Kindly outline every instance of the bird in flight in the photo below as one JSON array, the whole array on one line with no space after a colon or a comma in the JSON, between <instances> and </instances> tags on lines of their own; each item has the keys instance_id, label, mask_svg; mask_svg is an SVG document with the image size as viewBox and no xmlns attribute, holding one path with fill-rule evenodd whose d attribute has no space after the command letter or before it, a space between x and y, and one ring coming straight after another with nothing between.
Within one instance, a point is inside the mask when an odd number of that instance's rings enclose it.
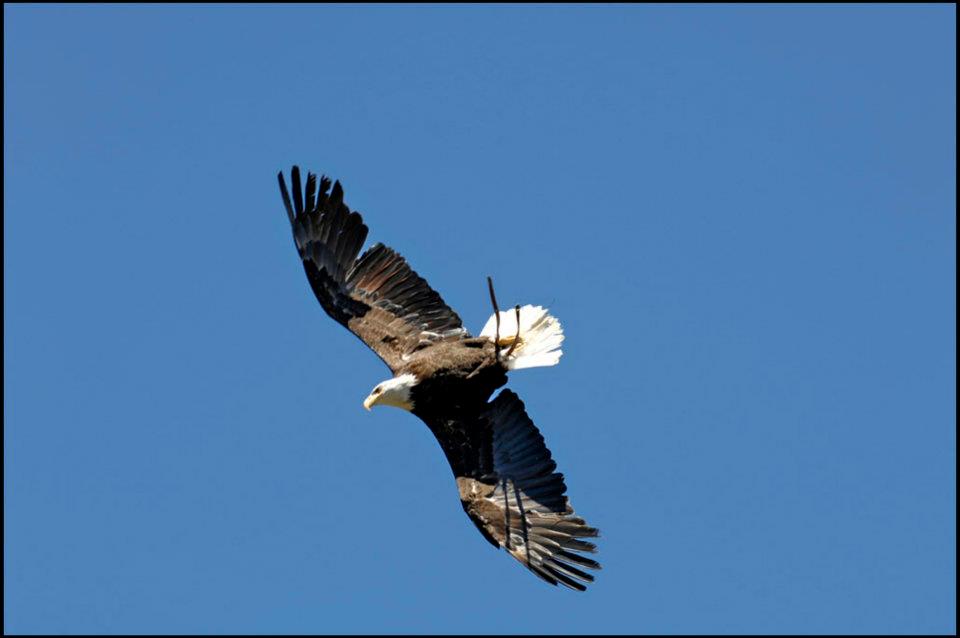
<instances>
[{"instance_id":1,"label":"bird in flight","mask_svg":"<svg viewBox=\"0 0 960 638\"><path fill-rule=\"evenodd\" d=\"M540 306L523 306L500 312L489 277L489 293L495 311L477 337L469 335L460 318L397 252L379 242L359 255L369 231L361 216L344 205L341 185L308 173L304 189L297 165L291 170L292 199L282 172L277 175L281 194L308 282L325 312L369 346L389 367L394 377L378 384L363 402L364 408L387 405L408 410L425 422L438 441L454 473L462 507L484 537L497 548L502 547L543 581L583 591L601 565L585 555L596 552L595 544L582 539L598 536L598 531L576 515L567 498L564 479L519 397L507 388L490 401L493 392L506 384L508 371L558 364L564 336L559 321Z\"/></svg>"}]
</instances>

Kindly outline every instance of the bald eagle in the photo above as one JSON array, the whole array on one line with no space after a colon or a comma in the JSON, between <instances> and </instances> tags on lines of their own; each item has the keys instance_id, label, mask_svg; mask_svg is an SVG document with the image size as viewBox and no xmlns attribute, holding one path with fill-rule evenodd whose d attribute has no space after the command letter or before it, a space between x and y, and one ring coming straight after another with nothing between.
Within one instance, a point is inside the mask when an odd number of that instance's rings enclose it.
<instances>
[{"instance_id":1,"label":"bald eagle","mask_svg":"<svg viewBox=\"0 0 960 638\"><path fill-rule=\"evenodd\" d=\"M367 409L380 405L400 407L423 420L439 442L455 477L462 507L484 537L497 548L502 547L542 580L581 591L595 578L588 572L601 566L583 554L596 552L596 546L583 538L597 537L599 532L575 514L565 494L566 486L539 431L527 414L523 403L513 391L503 390L491 401L491 394L507 382L507 371L558 364L563 333L559 322L540 306L525 306L502 312L497 307L491 281L489 292L495 311L476 338L464 328L460 318L397 252L379 242L358 256L369 232L360 215L344 205L342 185L327 178L308 173L304 190L298 166L291 168L292 201L282 171L277 175L281 194L308 282L325 312L368 345L389 367L394 376L376 386L362 404Z\"/></svg>"}]
</instances>

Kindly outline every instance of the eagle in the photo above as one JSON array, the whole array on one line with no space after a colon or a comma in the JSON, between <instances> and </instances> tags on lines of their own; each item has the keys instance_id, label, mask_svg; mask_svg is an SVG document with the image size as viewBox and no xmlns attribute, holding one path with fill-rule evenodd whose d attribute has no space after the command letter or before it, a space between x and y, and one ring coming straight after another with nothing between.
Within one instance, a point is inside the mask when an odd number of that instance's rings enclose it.
<instances>
[{"instance_id":1,"label":"eagle","mask_svg":"<svg viewBox=\"0 0 960 638\"><path fill-rule=\"evenodd\" d=\"M496 549L501 547L543 581L581 591L595 579L588 570L600 570L600 564L585 555L597 552L595 544L585 539L599 536L598 531L576 515L567 497L564 479L519 396L507 388L491 400L492 394L506 384L508 371L558 364L564 337L559 321L540 306L516 306L510 311L499 311L491 279L487 279L494 312L478 336L470 336L459 317L399 253L379 242L360 254L369 231L360 214L347 208L341 183L308 172L304 188L298 166L291 167L292 198L282 171L277 174L280 192L307 279L323 310L366 344L390 367L393 377L376 385L363 403L364 407L393 406L412 412L424 422L440 444L454 475L462 508L480 532Z\"/></svg>"}]
</instances>

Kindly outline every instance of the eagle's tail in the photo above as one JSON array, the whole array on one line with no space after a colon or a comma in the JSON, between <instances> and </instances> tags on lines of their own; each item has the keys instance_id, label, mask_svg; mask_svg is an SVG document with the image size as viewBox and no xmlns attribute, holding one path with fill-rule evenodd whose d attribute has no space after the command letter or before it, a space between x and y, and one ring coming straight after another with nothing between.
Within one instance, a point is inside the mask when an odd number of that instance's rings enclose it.
<instances>
[{"instance_id":1,"label":"eagle's tail","mask_svg":"<svg viewBox=\"0 0 960 638\"><path fill-rule=\"evenodd\" d=\"M517 335L517 317L515 309L500 312L499 341L501 356L508 370L557 365L562 354L561 346L564 336L559 320L552 316L541 306L526 305L520 308L520 322L519 338L514 346ZM495 313L487 321L480 334L494 340L497 329Z\"/></svg>"}]
</instances>

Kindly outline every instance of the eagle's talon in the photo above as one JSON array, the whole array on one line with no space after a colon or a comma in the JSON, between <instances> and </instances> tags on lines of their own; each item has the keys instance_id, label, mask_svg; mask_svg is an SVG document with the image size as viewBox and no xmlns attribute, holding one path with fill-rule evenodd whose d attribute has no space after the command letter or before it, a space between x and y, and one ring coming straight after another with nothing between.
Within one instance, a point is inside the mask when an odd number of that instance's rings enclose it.
<instances>
[{"instance_id":1,"label":"eagle's talon","mask_svg":"<svg viewBox=\"0 0 960 638\"><path fill-rule=\"evenodd\" d=\"M492 279L489 275L487 278L488 284L488 288L491 300L493 306L496 325L495 337L494 342L495 346L494 351L496 360L500 362L499 341L500 314L493 287Z\"/></svg>"}]
</instances>

